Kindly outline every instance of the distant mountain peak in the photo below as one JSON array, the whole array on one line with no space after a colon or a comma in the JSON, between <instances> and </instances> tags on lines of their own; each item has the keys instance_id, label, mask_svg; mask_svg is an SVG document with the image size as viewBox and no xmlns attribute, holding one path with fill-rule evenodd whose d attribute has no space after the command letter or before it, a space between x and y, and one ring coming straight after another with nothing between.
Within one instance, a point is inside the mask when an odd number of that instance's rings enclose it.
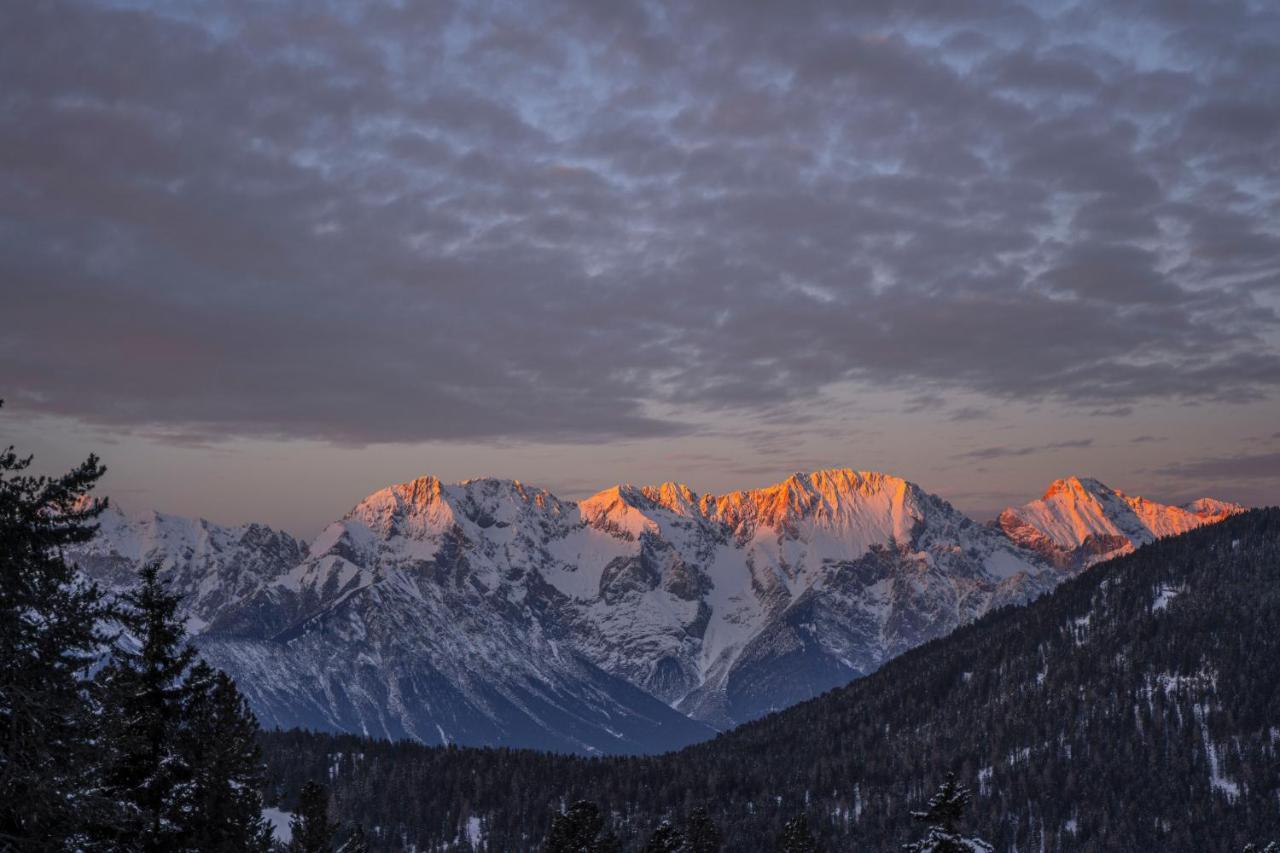
<instances>
[{"instance_id":1,"label":"distant mountain peak","mask_svg":"<svg viewBox=\"0 0 1280 853\"><path fill-rule=\"evenodd\" d=\"M1206 523L1217 521L1244 508L1207 497L1183 506L1166 505L1141 496L1129 495L1090 477L1069 476L1053 481L1039 500L1003 510L996 523L1012 540L1038 553L1056 565L1080 567L1123 553L1161 537L1180 534Z\"/></svg>"},{"instance_id":2,"label":"distant mountain peak","mask_svg":"<svg viewBox=\"0 0 1280 853\"><path fill-rule=\"evenodd\" d=\"M1202 497L1182 504L1181 508L1209 522L1214 522L1222 520L1229 516L1245 512L1249 509L1241 504L1207 497Z\"/></svg>"},{"instance_id":3,"label":"distant mountain peak","mask_svg":"<svg viewBox=\"0 0 1280 853\"><path fill-rule=\"evenodd\" d=\"M1041 500L1047 500L1058 497L1096 497L1119 493L1097 479L1089 477L1070 476L1054 480L1042 495Z\"/></svg>"},{"instance_id":4,"label":"distant mountain peak","mask_svg":"<svg viewBox=\"0 0 1280 853\"><path fill-rule=\"evenodd\" d=\"M682 483L668 481L656 486L645 486L640 489L641 494L655 504L683 515L687 515L697 511L699 502L699 495L688 486Z\"/></svg>"}]
</instances>

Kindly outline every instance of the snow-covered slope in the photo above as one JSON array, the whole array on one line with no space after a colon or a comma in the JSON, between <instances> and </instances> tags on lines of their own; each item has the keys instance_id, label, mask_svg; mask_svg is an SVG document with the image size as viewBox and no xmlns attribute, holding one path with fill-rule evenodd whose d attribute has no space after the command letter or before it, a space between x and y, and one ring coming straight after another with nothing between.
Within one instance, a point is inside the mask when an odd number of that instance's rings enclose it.
<instances>
[{"instance_id":1,"label":"snow-covered slope","mask_svg":"<svg viewBox=\"0 0 1280 853\"><path fill-rule=\"evenodd\" d=\"M118 591L134 584L139 566L155 561L174 592L184 596L183 609L189 631L196 634L228 608L300 562L306 553L306 545L283 532L256 523L230 528L199 519L152 512L128 515L113 505L98 518L99 532L95 539L71 549L67 556L109 591Z\"/></svg>"},{"instance_id":2,"label":"snow-covered slope","mask_svg":"<svg viewBox=\"0 0 1280 853\"><path fill-rule=\"evenodd\" d=\"M1217 522L1232 514L1244 511L1242 506L1209 498L1202 498L1181 506L1166 505L1114 490L1094 479L1071 477L1054 481L1039 500L1002 511L997 523L1010 539L1036 552L1057 566L1079 568L1129 551L1162 537L1181 534L1204 524Z\"/></svg>"},{"instance_id":3,"label":"snow-covered slope","mask_svg":"<svg viewBox=\"0 0 1280 853\"><path fill-rule=\"evenodd\" d=\"M768 488L701 497L684 485L617 486L575 503L514 481L484 479L449 485L429 476L376 491L305 546L262 527L227 528L165 516L108 517L99 538L77 556L93 575L118 584L140 560L160 558L179 591L190 594L189 619L203 655L235 677L265 724L349 731L439 743L519 745L582 752L652 752L679 746L872 672L888 659L1003 604L1025 601L1048 590L1085 561L1066 559L1107 535L1157 536L1224 515L1232 507L1205 500L1181 512L1077 484L1078 501L1046 497L1006 526L979 525L914 484L885 474L841 469L796 475Z\"/></svg>"}]
</instances>

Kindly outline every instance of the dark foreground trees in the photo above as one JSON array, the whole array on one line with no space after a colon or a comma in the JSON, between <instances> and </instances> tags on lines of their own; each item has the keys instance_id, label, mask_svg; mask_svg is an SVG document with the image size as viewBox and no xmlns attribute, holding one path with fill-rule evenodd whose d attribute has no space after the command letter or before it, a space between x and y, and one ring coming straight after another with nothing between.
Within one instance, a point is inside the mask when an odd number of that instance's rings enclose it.
<instances>
[{"instance_id":1,"label":"dark foreground trees","mask_svg":"<svg viewBox=\"0 0 1280 853\"><path fill-rule=\"evenodd\" d=\"M663 820L651 834L644 848L645 853L718 853L722 848L721 834L704 807L698 807L692 811L682 827L678 828L668 820Z\"/></svg>"},{"instance_id":2,"label":"dark foreground trees","mask_svg":"<svg viewBox=\"0 0 1280 853\"><path fill-rule=\"evenodd\" d=\"M289 853L333 853L333 840L338 827L330 821L328 809L328 791L318 783L313 781L305 784L301 790L298 807L291 821L291 838L288 848Z\"/></svg>"},{"instance_id":3,"label":"dark foreground trees","mask_svg":"<svg viewBox=\"0 0 1280 853\"><path fill-rule=\"evenodd\" d=\"M269 851L271 846L270 826L262 817L262 776L257 723L230 678L196 660L177 615L180 598L169 593L159 578L159 566L149 564L141 571L139 586L122 597L116 617L121 630L96 684L101 698L100 727L103 745L103 791L118 807L111 820L99 826L96 834L130 850Z\"/></svg>"},{"instance_id":4,"label":"dark foreground trees","mask_svg":"<svg viewBox=\"0 0 1280 853\"><path fill-rule=\"evenodd\" d=\"M812 833L806 816L800 815L788 821L777 841L776 850L780 853L819 853L820 849Z\"/></svg>"},{"instance_id":5,"label":"dark foreground trees","mask_svg":"<svg viewBox=\"0 0 1280 853\"><path fill-rule=\"evenodd\" d=\"M697 807L690 815L685 826L685 833L688 853L720 853L723 844L721 833L704 807Z\"/></svg>"},{"instance_id":6,"label":"dark foreground trees","mask_svg":"<svg viewBox=\"0 0 1280 853\"><path fill-rule=\"evenodd\" d=\"M944 781L931 799L926 810L910 813L913 819L926 826L925 838L901 846L907 853L991 853L994 848L982 839L961 833L959 826L971 797L970 792L958 784L954 773L948 773ZM545 853L591 853L620 851L623 847L609 829L597 805L587 801L578 801L563 813L556 814L542 848ZM721 848L720 833L703 808L697 808L680 829L670 820L663 819L652 831L643 847L643 853L713 853ZM787 821L777 839L774 848L778 853L819 853L823 849L815 838L806 815L800 814ZM328 853L328 848L296 847L299 853ZM304 809L308 796L304 788ZM295 824L295 835L302 823ZM314 792L324 790L309 786Z\"/></svg>"},{"instance_id":7,"label":"dark foreground trees","mask_svg":"<svg viewBox=\"0 0 1280 853\"><path fill-rule=\"evenodd\" d=\"M551 827L542 845L542 853L617 853L623 849L622 843L610 829L597 804L587 801L577 801L563 813L553 815ZM645 853L719 853L722 848L721 834L704 807L693 810L681 827L669 820L661 820L649 835L642 848Z\"/></svg>"},{"instance_id":8,"label":"dark foreground trees","mask_svg":"<svg viewBox=\"0 0 1280 853\"><path fill-rule=\"evenodd\" d=\"M622 847L615 835L606 829L605 821L596 804L586 801L577 801L564 812L554 815L550 831L544 845L544 853L621 853Z\"/></svg>"},{"instance_id":9,"label":"dark foreground trees","mask_svg":"<svg viewBox=\"0 0 1280 853\"><path fill-rule=\"evenodd\" d=\"M644 849L646 853L683 853L687 849L685 836L668 821L663 821L651 835Z\"/></svg>"},{"instance_id":10,"label":"dark foreground trees","mask_svg":"<svg viewBox=\"0 0 1280 853\"><path fill-rule=\"evenodd\" d=\"M11 446L0 453L0 849L65 850L74 846L85 825L108 805L96 789L94 713L84 680L103 640L99 628L108 611L100 591L82 582L60 556L62 547L89 540L97 529L93 521L106 505L83 499L105 470L92 455L80 466L59 478L36 477L27 473L32 458L18 456Z\"/></svg>"},{"instance_id":11,"label":"dark foreground trees","mask_svg":"<svg viewBox=\"0 0 1280 853\"><path fill-rule=\"evenodd\" d=\"M158 567L150 564L141 572L141 585L124 596L118 615L123 634L97 680L102 698L101 729L107 748L103 763L104 790L121 809L101 830L120 846L155 851L177 846L184 839L179 803L192 766L180 746L179 727L186 698L183 680L195 654L182 642L183 632L175 617L177 600L167 595L158 578Z\"/></svg>"},{"instance_id":12,"label":"dark foreground trees","mask_svg":"<svg viewBox=\"0 0 1280 853\"><path fill-rule=\"evenodd\" d=\"M262 766L256 720L230 678L195 660L177 616L178 598L168 593L154 565L141 571L138 587L112 603L62 558L64 547L91 539L104 504L87 496L105 470L94 456L62 477L36 477L26 473L32 461L7 448L0 456L0 849L30 851L199 851L213 853L271 850L270 828L261 815Z\"/></svg>"},{"instance_id":13,"label":"dark foreground trees","mask_svg":"<svg viewBox=\"0 0 1280 853\"><path fill-rule=\"evenodd\" d=\"M190 691L185 724L182 729L182 750L190 761L191 775L181 800L190 828L189 840L195 849L223 853L269 849L272 841L271 825L262 819L263 765L257 738L259 730L257 721L231 677L198 661L191 671L188 683Z\"/></svg>"}]
</instances>

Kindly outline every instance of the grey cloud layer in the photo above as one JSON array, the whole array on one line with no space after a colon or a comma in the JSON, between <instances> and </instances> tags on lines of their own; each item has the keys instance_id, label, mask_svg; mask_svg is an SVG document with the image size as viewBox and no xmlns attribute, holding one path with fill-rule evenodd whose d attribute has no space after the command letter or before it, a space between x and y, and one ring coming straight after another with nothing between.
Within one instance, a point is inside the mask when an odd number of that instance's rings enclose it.
<instances>
[{"instance_id":1,"label":"grey cloud layer","mask_svg":"<svg viewBox=\"0 0 1280 853\"><path fill-rule=\"evenodd\" d=\"M1139 399L1246 400L1273 393L1280 379L1275 299L1280 288L1280 14L1268 3L1127 4L1123 17L1086 5L989 2L830 4L429 4L227 3L183 12L88 3L8 4L0 14L5 32L20 34L0 55L1 385L22 407L187 439L208 435L303 436L352 443L465 438L593 439L671 434L716 411L765 412L848 381L907 388L940 405L953 389L1003 399L1055 399L1116 416Z\"/></svg>"},{"instance_id":2,"label":"grey cloud layer","mask_svg":"<svg viewBox=\"0 0 1280 853\"><path fill-rule=\"evenodd\" d=\"M1185 479L1217 480L1258 479L1280 479L1280 452L1271 452L1202 458L1159 469L1161 473Z\"/></svg>"},{"instance_id":3,"label":"grey cloud layer","mask_svg":"<svg viewBox=\"0 0 1280 853\"><path fill-rule=\"evenodd\" d=\"M1089 448L1093 445L1093 439L1073 439L1033 446L1012 447L998 446L985 447L958 454L953 458L962 459L989 460L1037 455L1056 450Z\"/></svg>"}]
</instances>

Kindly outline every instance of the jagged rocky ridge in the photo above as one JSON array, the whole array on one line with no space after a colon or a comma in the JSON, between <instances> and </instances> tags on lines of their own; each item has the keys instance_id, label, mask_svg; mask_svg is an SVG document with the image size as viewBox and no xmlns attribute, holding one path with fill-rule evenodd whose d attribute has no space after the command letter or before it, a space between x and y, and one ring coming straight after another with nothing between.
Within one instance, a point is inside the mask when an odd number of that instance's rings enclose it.
<instances>
[{"instance_id":1,"label":"jagged rocky ridge","mask_svg":"<svg viewBox=\"0 0 1280 853\"><path fill-rule=\"evenodd\" d=\"M513 481L485 479L450 485L428 476L375 492L306 546L258 525L231 529L155 515L132 521L113 515L79 560L91 574L118 584L131 563L160 557L177 590L189 596L189 619L204 657L234 675L265 725L352 732L433 743L512 745L591 753L662 751L705 738L720 729L790 705L875 670L887 660L1000 606L1036 598L1089 561L1103 537L1126 536L1129 548L1226 509L1206 500L1202 514L1141 501L1140 526L1120 510L1127 500L1091 481L1058 481L1042 501L1002 515L999 525L979 525L913 483L878 473L836 470L796 476L766 489L700 496L678 484L615 487L576 503ZM1052 496L1080 493L1072 516Z\"/></svg>"},{"instance_id":2,"label":"jagged rocky ridge","mask_svg":"<svg viewBox=\"0 0 1280 853\"><path fill-rule=\"evenodd\" d=\"M129 516L113 505L98 518L99 530L96 537L70 554L80 567L107 589L119 590L134 584L138 568L145 563L158 561L170 588L184 596L183 609L189 633L199 634L226 610L238 607L245 599L301 562L307 554L307 545L288 534L258 523L229 528L203 520L155 512Z\"/></svg>"}]
</instances>

